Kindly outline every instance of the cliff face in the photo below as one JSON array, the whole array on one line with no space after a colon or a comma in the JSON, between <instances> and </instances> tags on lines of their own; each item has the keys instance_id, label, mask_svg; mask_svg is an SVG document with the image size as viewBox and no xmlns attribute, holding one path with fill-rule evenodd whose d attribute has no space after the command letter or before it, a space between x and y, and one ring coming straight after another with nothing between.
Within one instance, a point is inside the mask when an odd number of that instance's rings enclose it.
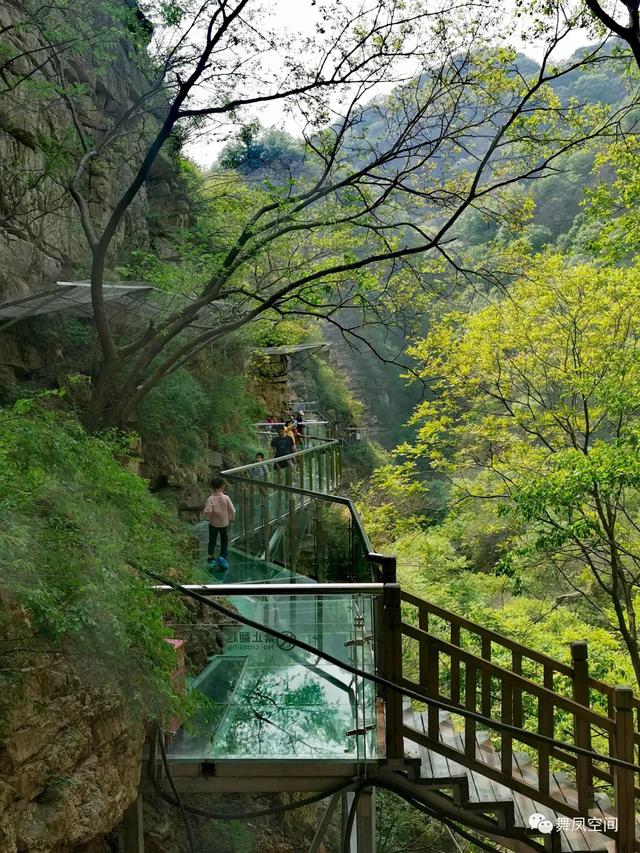
<instances>
[{"instance_id":1,"label":"cliff face","mask_svg":"<svg viewBox=\"0 0 640 853\"><path fill-rule=\"evenodd\" d=\"M49 648L36 638L26 613L4 602L4 613L9 615L0 634L3 668L0 678L0 850L4 853L67 853L82 850L99 836L110 831L120 820L125 809L135 798L138 783L142 740L141 726L130 719L121 697L106 686L91 686L68 655Z\"/></svg>"},{"instance_id":2,"label":"cliff face","mask_svg":"<svg viewBox=\"0 0 640 853\"><path fill-rule=\"evenodd\" d=\"M132 720L122 697L106 685L95 685L71 652L53 648L36 635L26 614L0 599L0 853L92 853L106 849L100 839L118 824L126 807L135 799L139 777L142 726ZM91 3L50 5L27 1L16 3L0 1L0 301L25 297L61 280L86 278L90 254L64 181L74 160L59 159L78 145L68 109L59 93L50 91L53 83L75 88L78 121L93 138L108 130L149 86L132 57L130 41L124 35L109 62L101 62L86 51L54 67L44 62L47 28L28 21L29 10L67 8L71 30L76 5L89 10ZM132 206L115 244L121 258L131 246L167 251L165 238L188 211L173 157L163 155ZM86 193L95 222L102 222L133 175L139 139L124 136L117 162L96 165L87 177ZM22 382L52 356L38 338L30 337L20 323L0 334L0 383ZM95 28L105 25L96 17Z\"/></svg>"},{"instance_id":3,"label":"cliff face","mask_svg":"<svg viewBox=\"0 0 640 853\"><path fill-rule=\"evenodd\" d=\"M131 39L123 31L122 40L109 43L112 55L106 61L86 50L78 52L64 51L56 63L42 61L53 52L46 44L48 20L36 26L38 2L0 3L0 301L27 296L59 280L86 279L91 260L75 206L68 192L68 181L82 153L65 92L71 92L77 120L90 142L102 139L150 87L135 61ZM150 248L166 256L170 251L167 235L188 216L188 203L171 154L161 154L148 181L135 199L116 238L110 264L115 265L132 248ZM94 160L83 187L95 222L99 227L130 181L141 159L140 134L134 130L118 139L118 151L109 160ZM11 374L13 367L28 369L35 356L20 345L20 326L0 336L0 372L4 381L15 381ZM90 3L71 4L60 26L74 28L73 15L88 14ZM95 21L84 23L98 30L114 25L100 18L96 10ZM152 113L145 119L147 131L151 132L158 119Z\"/></svg>"}]
</instances>

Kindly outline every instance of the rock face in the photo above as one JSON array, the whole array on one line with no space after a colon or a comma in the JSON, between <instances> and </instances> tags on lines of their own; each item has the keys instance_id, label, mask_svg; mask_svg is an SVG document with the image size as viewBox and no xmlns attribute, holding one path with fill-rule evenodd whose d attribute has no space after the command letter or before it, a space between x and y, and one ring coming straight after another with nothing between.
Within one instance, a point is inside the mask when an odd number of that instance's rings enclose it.
<instances>
[{"instance_id":1,"label":"rock face","mask_svg":"<svg viewBox=\"0 0 640 853\"><path fill-rule=\"evenodd\" d=\"M52 52L46 48L48 17L39 28L33 22L37 8L52 9L33 0L18 3L0 3L0 235L0 302L29 295L59 280L85 280L90 268L90 254L75 205L66 186L83 153L69 104L73 104L75 117L91 145L99 143L150 88L138 65L130 37L124 37L110 41L108 60L86 51L80 53L62 52L56 65L41 61ZM132 203L114 241L110 267L119 264L131 248L148 248L166 257L171 255L170 233L187 218L189 207L173 154L162 151L152 173ZM93 161L81 185L94 222L98 230L137 170L142 156L140 125L117 141L118 149ZM0 331L0 381L17 381L22 367L19 323L6 336ZM73 14L95 14L95 22L85 21L85 27L108 30L114 22L103 20L90 3L79 2L68 6L67 19L58 25L74 28ZM149 134L158 126L158 118L152 111L145 119L144 133ZM60 90L72 94L72 98L61 97ZM35 14L30 21L28 11L31 7ZM12 366L19 370L12 378Z\"/></svg>"},{"instance_id":2,"label":"rock face","mask_svg":"<svg viewBox=\"0 0 640 853\"><path fill-rule=\"evenodd\" d=\"M0 683L0 851L4 853L66 853L103 848L87 847L119 822L125 809L135 798L138 784L142 741L141 726L132 721L120 696L105 686L91 687L69 657L38 642L34 636L27 616L19 609L13 608L0 636L4 671Z\"/></svg>"}]
</instances>

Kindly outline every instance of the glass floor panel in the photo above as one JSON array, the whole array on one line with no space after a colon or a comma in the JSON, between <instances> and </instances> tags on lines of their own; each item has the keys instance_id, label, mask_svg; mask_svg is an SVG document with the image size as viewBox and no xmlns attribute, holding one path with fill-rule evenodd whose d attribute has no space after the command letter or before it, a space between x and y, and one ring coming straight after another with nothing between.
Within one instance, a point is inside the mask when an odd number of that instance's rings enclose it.
<instances>
[{"instance_id":1,"label":"glass floor panel","mask_svg":"<svg viewBox=\"0 0 640 853\"><path fill-rule=\"evenodd\" d=\"M366 760L375 757L375 687L371 682L358 678L326 660L237 622L221 626L225 639L222 654L211 657L207 666L191 683L191 688L205 694L207 701L190 733L180 729L167 751L171 760L264 759ZM229 596L225 598L239 613L306 642L344 661L373 672L374 663L369 640L362 638L372 633L372 596L348 593L348 585L343 594L327 596ZM310 583L308 579L237 552L230 553L227 582L257 582L289 580Z\"/></svg>"}]
</instances>

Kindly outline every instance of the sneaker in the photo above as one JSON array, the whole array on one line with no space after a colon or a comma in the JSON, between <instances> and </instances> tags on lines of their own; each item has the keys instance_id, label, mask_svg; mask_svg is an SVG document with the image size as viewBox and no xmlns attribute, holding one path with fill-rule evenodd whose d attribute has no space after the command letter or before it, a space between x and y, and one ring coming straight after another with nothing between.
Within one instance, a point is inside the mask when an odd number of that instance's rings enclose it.
<instances>
[{"instance_id":1,"label":"sneaker","mask_svg":"<svg viewBox=\"0 0 640 853\"><path fill-rule=\"evenodd\" d=\"M217 564L220 569L224 570L228 570L229 568L229 564L226 558L222 557L218 558Z\"/></svg>"}]
</instances>

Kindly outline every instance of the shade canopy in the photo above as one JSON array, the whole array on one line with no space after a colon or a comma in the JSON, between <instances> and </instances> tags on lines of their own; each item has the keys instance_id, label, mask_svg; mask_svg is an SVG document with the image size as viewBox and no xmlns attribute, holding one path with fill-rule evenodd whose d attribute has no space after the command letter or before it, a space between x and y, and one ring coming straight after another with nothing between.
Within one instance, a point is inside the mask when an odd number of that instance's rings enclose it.
<instances>
[{"instance_id":1,"label":"shade canopy","mask_svg":"<svg viewBox=\"0 0 640 853\"><path fill-rule=\"evenodd\" d=\"M43 290L22 298L0 302L0 320L5 319L4 323L0 323L0 331L30 317L61 312L89 318L93 316L90 281L73 282L59 281ZM113 311L132 311L149 319L177 310L192 298L183 294L167 293L146 282L121 282L104 284L102 288L103 298L107 308ZM202 308L202 313L219 315L221 304L213 302Z\"/></svg>"}]
</instances>

